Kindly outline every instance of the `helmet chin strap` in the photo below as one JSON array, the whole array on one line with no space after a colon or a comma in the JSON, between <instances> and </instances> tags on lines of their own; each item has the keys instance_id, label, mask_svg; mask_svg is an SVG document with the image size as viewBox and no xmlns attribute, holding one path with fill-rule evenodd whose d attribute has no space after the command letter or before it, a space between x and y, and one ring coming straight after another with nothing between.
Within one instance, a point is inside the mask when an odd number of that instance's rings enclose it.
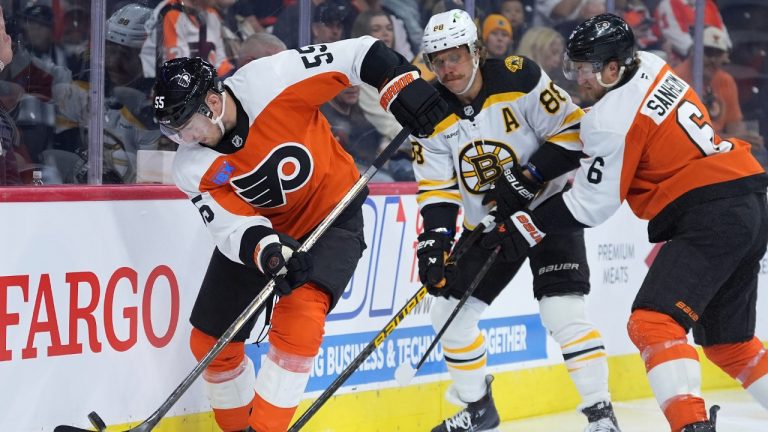
<instances>
[{"instance_id":1,"label":"helmet chin strap","mask_svg":"<svg viewBox=\"0 0 768 432\"><path fill-rule=\"evenodd\" d=\"M617 79L612 83L608 84L607 84L602 81L602 77L601 75L602 71L597 72L596 75L596 79L599 84L603 87L607 89L613 88L614 87L620 82L622 78L626 68L625 66L621 66L619 70Z\"/></svg>"},{"instance_id":2,"label":"helmet chin strap","mask_svg":"<svg viewBox=\"0 0 768 432\"><path fill-rule=\"evenodd\" d=\"M227 94L226 90L222 92L222 110L219 116L218 116L214 119L210 119L211 122L218 126L221 131L223 136L225 133L225 128L223 124L222 119L225 113L226 107L226 94Z\"/></svg>"},{"instance_id":3,"label":"helmet chin strap","mask_svg":"<svg viewBox=\"0 0 768 432\"><path fill-rule=\"evenodd\" d=\"M462 91L457 93L458 95L462 95L468 92L473 84L476 77L477 72L479 68L479 57L477 57L473 55L473 70L469 80L466 87Z\"/></svg>"}]
</instances>

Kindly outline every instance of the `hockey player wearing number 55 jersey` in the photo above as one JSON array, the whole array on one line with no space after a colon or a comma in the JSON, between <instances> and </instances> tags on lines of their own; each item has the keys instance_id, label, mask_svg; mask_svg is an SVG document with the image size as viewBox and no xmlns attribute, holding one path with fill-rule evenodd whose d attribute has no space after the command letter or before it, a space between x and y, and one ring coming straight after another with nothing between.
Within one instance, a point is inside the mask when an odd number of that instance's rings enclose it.
<instances>
[{"instance_id":1,"label":"hockey player wearing number 55 jersey","mask_svg":"<svg viewBox=\"0 0 768 432\"><path fill-rule=\"evenodd\" d=\"M503 233L496 232L503 244L522 255L542 238L603 223L626 200L636 216L648 220L649 241L664 243L637 294L628 323L628 333L644 360L651 388L671 427L672 432L715 432L714 406L708 419L701 393L701 374L697 351L687 341L687 332L692 329L695 342L701 345L706 356L750 392L764 406L768 409L768 354L755 334L757 278L768 240L768 210L766 206L767 175L750 153L749 144L733 138L723 139L714 133L708 112L696 93L661 59L647 52L634 52L634 35L628 25L616 15L604 14L589 19L575 28L567 43L565 73L597 102L583 118L580 133L585 153L572 188L532 210L512 208Z\"/></svg>"},{"instance_id":2,"label":"hockey player wearing number 55 jersey","mask_svg":"<svg viewBox=\"0 0 768 432\"><path fill-rule=\"evenodd\" d=\"M320 237L309 252L293 252L360 178L354 161L334 138L318 108L346 87L367 83L381 90L382 104L401 124L420 135L431 133L435 123L444 116L445 104L434 89L415 72L416 68L382 43L367 37L291 50L251 62L221 83L212 65L196 57L170 60L160 68L154 89L155 114L163 133L180 144L173 165L175 184L191 198L214 240L216 246L190 317L193 329L189 345L199 361L273 276L286 275L274 288L280 297L274 307L269 334L270 348L256 377L253 363L244 354L244 344L254 325L255 318L244 327L205 370L202 378L218 424L223 431L285 432L302 395L323 336L325 319L343 292L365 247L361 206L367 193L361 193Z\"/></svg>"},{"instance_id":3,"label":"hockey player wearing number 55 jersey","mask_svg":"<svg viewBox=\"0 0 768 432\"><path fill-rule=\"evenodd\" d=\"M585 113L530 59L514 56L502 60L486 59L484 51L478 44L476 26L467 13L461 10L452 10L432 17L426 27L423 40L425 63L436 73L439 83L435 85L451 109L429 137L414 139L414 169L419 185L418 200L424 228L417 247L420 280L437 297L431 312L433 326L439 330L491 253L481 242L471 245L457 265L446 265L445 259L452 246L459 205L464 209L464 228L458 243L463 242L492 208L492 200L503 212L507 188L517 188L525 193L522 200L534 207L565 187L566 176L553 177L547 184L537 181L519 182L523 168L540 173L571 171L578 166L581 148L578 136L580 120ZM542 322L561 347L567 368L582 398L579 408L588 418L587 431L619 431L609 398L607 358L601 335L586 318L584 297L590 290L583 231L548 238L528 255L534 279L533 294L539 302ZM521 268L526 257L501 254L440 340L453 383L447 394L448 400L466 408L434 427L433 432L481 431L495 429L500 420L490 393L492 377L486 375L486 345L478 323L483 313Z\"/></svg>"}]
</instances>

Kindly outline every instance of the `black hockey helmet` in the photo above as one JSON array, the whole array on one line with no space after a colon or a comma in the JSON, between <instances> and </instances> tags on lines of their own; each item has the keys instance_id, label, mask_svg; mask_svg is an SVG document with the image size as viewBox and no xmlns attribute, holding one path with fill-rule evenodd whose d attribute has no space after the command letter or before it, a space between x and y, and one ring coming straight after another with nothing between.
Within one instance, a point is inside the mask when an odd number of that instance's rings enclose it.
<instances>
[{"instance_id":1,"label":"black hockey helmet","mask_svg":"<svg viewBox=\"0 0 768 432\"><path fill-rule=\"evenodd\" d=\"M621 66L628 66L633 63L635 54L635 39L632 29L623 19L616 15L610 14L601 14L588 19L577 26L569 36L566 46L566 62L587 62L592 63L595 72L601 70L604 64L613 60L617 60Z\"/></svg>"},{"instance_id":2,"label":"black hockey helmet","mask_svg":"<svg viewBox=\"0 0 768 432\"><path fill-rule=\"evenodd\" d=\"M198 57L192 58L182 57L167 61L158 70L153 92L154 96L155 117L160 125L170 128L178 128L184 125L195 113L207 110L205 98L209 90L222 93L222 86L218 79L215 68L209 63Z\"/></svg>"}]
</instances>

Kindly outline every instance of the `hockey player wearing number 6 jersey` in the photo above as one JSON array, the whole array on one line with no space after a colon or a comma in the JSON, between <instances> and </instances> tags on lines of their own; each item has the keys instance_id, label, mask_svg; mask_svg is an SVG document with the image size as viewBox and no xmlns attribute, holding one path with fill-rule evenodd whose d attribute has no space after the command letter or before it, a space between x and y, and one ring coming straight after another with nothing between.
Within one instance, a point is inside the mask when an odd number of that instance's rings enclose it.
<instances>
[{"instance_id":1,"label":"hockey player wearing number 6 jersey","mask_svg":"<svg viewBox=\"0 0 768 432\"><path fill-rule=\"evenodd\" d=\"M663 60L647 52L635 52L633 31L621 18L604 13L578 25L566 44L565 74L597 101L582 120L580 133L585 153L572 188L532 210L512 209L503 232L497 232L499 240L523 256L540 238L598 225L616 211L625 199L637 217L649 220L648 231L650 242L666 242L660 249L634 301L627 332L643 358L651 388L670 425L672 432L715 432L714 406L708 418L701 392L701 374L697 351L687 341L687 332L693 328L694 341L702 346L705 355L744 387L760 403L768 409L768 357L762 343L755 336L757 277L768 240L768 211L766 204L767 175L750 153L749 144L734 138L723 139L714 133L708 112L696 93Z\"/></svg>"},{"instance_id":2,"label":"hockey player wearing number 6 jersey","mask_svg":"<svg viewBox=\"0 0 768 432\"><path fill-rule=\"evenodd\" d=\"M494 200L501 211L506 204L500 191L517 187L525 203L534 207L565 187L567 178L561 175L545 184L535 181L518 182L522 166L544 172L576 169L581 152L578 131L583 111L530 59L514 56L501 60L487 59L478 44L475 24L465 11L454 10L432 16L426 27L423 40L425 61L438 77L437 89L452 109L429 137L414 139L414 170L419 184L418 201L424 224L417 251L420 280L437 298L431 311L433 326L438 331L491 253L479 243L471 245L456 267L450 265L446 268L445 258L451 249L459 205L464 208L464 227L460 243L492 209ZM533 292L539 303L542 322L561 347L568 371L582 398L579 408L588 418L587 431L619 431L610 401L607 358L600 333L586 318L584 297L590 289L583 231L548 238L528 255L534 277ZM447 394L449 401L467 407L434 428L432 432L481 431L495 429L500 420L490 393L492 377L486 373L486 345L478 324L483 313L519 270L527 258L501 254L440 340L453 383ZM556 160L555 166L539 164L540 160Z\"/></svg>"},{"instance_id":3,"label":"hockey player wearing number 6 jersey","mask_svg":"<svg viewBox=\"0 0 768 432\"><path fill-rule=\"evenodd\" d=\"M251 319L203 372L204 384L219 427L225 431L285 432L308 382L312 364L322 340L326 315L336 303L350 279L365 247L361 206L367 193L360 193L335 220L308 252L293 252L357 182L360 174L351 157L334 138L318 108L346 87L367 83L380 89L383 106L416 135L430 134L436 121L444 116L445 104L434 89L415 72L416 68L382 43L368 36L330 44L309 46L253 61L220 83L213 66L199 58L181 58L168 61L160 68L154 89L155 114L163 133L180 144L173 165L175 184L190 197L215 241L215 248L191 314L192 331L190 343L193 354L200 361L272 277L286 275L274 288L280 297L274 306L269 334L270 347L257 375L252 361L244 355L244 344L256 321Z\"/></svg>"}]
</instances>

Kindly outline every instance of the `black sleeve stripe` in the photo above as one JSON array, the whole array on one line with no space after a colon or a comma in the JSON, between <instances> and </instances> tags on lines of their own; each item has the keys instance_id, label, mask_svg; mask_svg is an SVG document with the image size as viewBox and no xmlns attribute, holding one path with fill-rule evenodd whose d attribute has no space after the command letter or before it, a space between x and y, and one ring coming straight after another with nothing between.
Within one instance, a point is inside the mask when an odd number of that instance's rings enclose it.
<instances>
[{"instance_id":1,"label":"black sleeve stripe","mask_svg":"<svg viewBox=\"0 0 768 432\"><path fill-rule=\"evenodd\" d=\"M575 218L565 204L563 198L562 192L545 201L532 212L536 225L546 234L571 232L590 227L575 219Z\"/></svg>"},{"instance_id":2,"label":"black sleeve stripe","mask_svg":"<svg viewBox=\"0 0 768 432\"><path fill-rule=\"evenodd\" d=\"M451 203L438 203L425 206L421 210L421 214L423 219L424 231L427 231L439 228L444 228L453 233L455 232L456 222L458 214L459 206Z\"/></svg>"},{"instance_id":3,"label":"black sleeve stripe","mask_svg":"<svg viewBox=\"0 0 768 432\"><path fill-rule=\"evenodd\" d=\"M545 182L558 177L577 168L583 155L582 151L575 151L566 149L556 144L545 142L530 158L528 163L534 166L536 170L541 176L540 180Z\"/></svg>"}]
</instances>

